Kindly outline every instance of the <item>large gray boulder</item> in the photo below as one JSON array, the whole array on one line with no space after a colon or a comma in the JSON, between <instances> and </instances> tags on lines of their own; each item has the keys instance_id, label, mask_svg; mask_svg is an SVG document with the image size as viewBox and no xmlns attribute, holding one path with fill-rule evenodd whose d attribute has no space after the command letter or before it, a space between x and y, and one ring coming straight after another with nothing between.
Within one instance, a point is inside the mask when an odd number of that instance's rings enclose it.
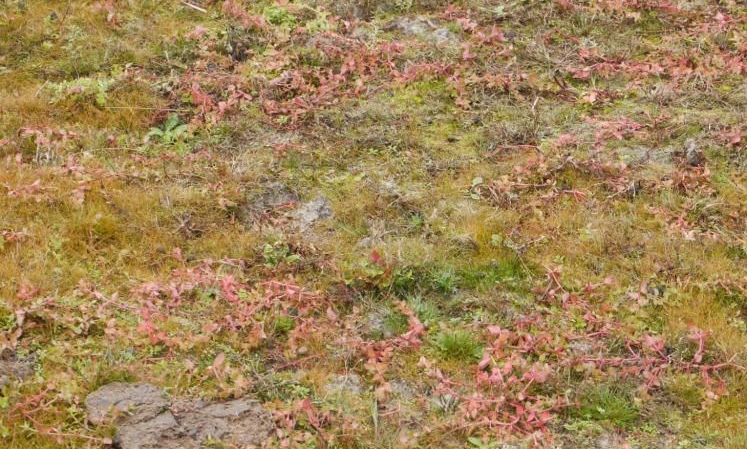
<instances>
[{"instance_id":1,"label":"large gray boulder","mask_svg":"<svg viewBox=\"0 0 747 449\"><path fill-rule=\"evenodd\" d=\"M89 421L94 424L113 423L117 429L113 444L120 449L198 449L210 442L219 441L241 447L263 444L274 428L271 414L253 399L243 398L220 402L208 402L198 399L187 399L169 400L164 391L152 385L143 383L113 383L104 386L89 395L85 402Z\"/></svg>"}]
</instances>

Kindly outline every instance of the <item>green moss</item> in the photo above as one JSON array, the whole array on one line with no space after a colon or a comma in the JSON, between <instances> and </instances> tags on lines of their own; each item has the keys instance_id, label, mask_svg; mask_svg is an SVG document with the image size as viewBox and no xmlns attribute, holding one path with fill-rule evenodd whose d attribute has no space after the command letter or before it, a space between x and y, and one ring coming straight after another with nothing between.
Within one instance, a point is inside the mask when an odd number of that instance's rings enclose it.
<instances>
[{"instance_id":1,"label":"green moss","mask_svg":"<svg viewBox=\"0 0 747 449\"><path fill-rule=\"evenodd\" d=\"M484 265L477 265L460 269L458 273L460 287L481 291L487 291L499 285L510 286L516 285L517 282L525 278L525 271L520 261L516 258L509 257Z\"/></svg>"}]
</instances>

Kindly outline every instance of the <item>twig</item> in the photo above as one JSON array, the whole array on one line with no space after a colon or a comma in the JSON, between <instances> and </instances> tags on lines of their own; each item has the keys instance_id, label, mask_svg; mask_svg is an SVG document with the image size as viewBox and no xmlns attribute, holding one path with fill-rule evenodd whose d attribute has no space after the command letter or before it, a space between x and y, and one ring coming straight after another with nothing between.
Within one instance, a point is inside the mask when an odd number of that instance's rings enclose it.
<instances>
[{"instance_id":1,"label":"twig","mask_svg":"<svg viewBox=\"0 0 747 449\"><path fill-rule=\"evenodd\" d=\"M203 8L186 1L181 1L182 4L197 11L204 13L207 13L207 10Z\"/></svg>"},{"instance_id":2,"label":"twig","mask_svg":"<svg viewBox=\"0 0 747 449\"><path fill-rule=\"evenodd\" d=\"M155 110L159 111L178 112L189 112L189 109L177 108L164 108L148 107L126 106L105 106L104 109L121 109L144 110Z\"/></svg>"}]
</instances>

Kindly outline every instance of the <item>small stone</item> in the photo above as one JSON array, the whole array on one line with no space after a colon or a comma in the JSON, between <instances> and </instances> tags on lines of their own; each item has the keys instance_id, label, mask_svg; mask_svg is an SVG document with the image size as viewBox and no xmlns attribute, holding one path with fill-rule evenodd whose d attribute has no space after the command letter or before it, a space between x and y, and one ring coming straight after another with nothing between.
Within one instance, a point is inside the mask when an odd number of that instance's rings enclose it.
<instances>
[{"instance_id":1,"label":"small stone","mask_svg":"<svg viewBox=\"0 0 747 449\"><path fill-rule=\"evenodd\" d=\"M402 196L402 192L397 183L391 180L385 180L380 183L379 191L382 195L393 198L398 198Z\"/></svg>"},{"instance_id":2,"label":"small stone","mask_svg":"<svg viewBox=\"0 0 747 449\"><path fill-rule=\"evenodd\" d=\"M332 394L349 393L347 394L359 395L363 390L361 377L354 373L350 373L343 375L334 375L328 383L324 387L325 391Z\"/></svg>"},{"instance_id":3,"label":"small stone","mask_svg":"<svg viewBox=\"0 0 747 449\"><path fill-rule=\"evenodd\" d=\"M452 42L458 40L457 36L447 28L439 27L435 22L428 18L420 16L412 18L406 17L400 18L390 23L385 29L389 31L396 30L404 34L418 37L437 44L442 44Z\"/></svg>"},{"instance_id":4,"label":"small stone","mask_svg":"<svg viewBox=\"0 0 747 449\"><path fill-rule=\"evenodd\" d=\"M438 43L443 43L451 41L456 40L456 35L449 30L445 28L438 28L431 33L432 39Z\"/></svg>"},{"instance_id":5,"label":"small stone","mask_svg":"<svg viewBox=\"0 0 747 449\"><path fill-rule=\"evenodd\" d=\"M365 323L365 330L364 334L369 338L379 339L384 338L389 338L393 337L391 330L387 328L386 319L386 314L379 310L374 310L367 315Z\"/></svg>"},{"instance_id":6,"label":"small stone","mask_svg":"<svg viewBox=\"0 0 747 449\"><path fill-rule=\"evenodd\" d=\"M323 197L319 197L314 200L303 204L295 211L290 215L296 227L302 231L307 231L318 221L332 217L333 213L329 201Z\"/></svg>"},{"instance_id":7,"label":"small stone","mask_svg":"<svg viewBox=\"0 0 747 449\"><path fill-rule=\"evenodd\" d=\"M450 239L452 244L457 251L466 253L478 251L479 245L475 239L468 235L458 235Z\"/></svg>"},{"instance_id":8,"label":"small stone","mask_svg":"<svg viewBox=\"0 0 747 449\"><path fill-rule=\"evenodd\" d=\"M628 446L627 445L624 438L616 434L612 433L604 433L597 438L595 442L595 447L598 449L622 449Z\"/></svg>"},{"instance_id":9,"label":"small stone","mask_svg":"<svg viewBox=\"0 0 747 449\"><path fill-rule=\"evenodd\" d=\"M278 182L274 182L265 186L260 192L251 194L247 198L244 204L240 209L239 214L240 219L247 225L252 225L260 218L267 215L271 215L274 212L293 205L299 201L299 196L283 183Z\"/></svg>"},{"instance_id":10,"label":"small stone","mask_svg":"<svg viewBox=\"0 0 747 449\"><path fill-rule=\"evenodd\" d=\"M35 357L31 356L25 357L21 357L15 352L6 348L0 354L0 389L14 380L22 380L29 377L34 373Z\"/></svg>"},{"instance_id":11,"label":"small stone","mask_svg":"<svg viewBox=\"0 0 747 449\"><path fill-rule=\"evenodd\" d=\"M702 150L697 146L696 142L692 139L688 139L685 144L685 155L688 165L695 167L698 166L702 166L705 162L705 156Z\"/></svg>"},{"instance_id":12,"label":"small stone","mask_svg":"<svg viewBox=\"0 0 747 449\"><path fill-rule=\"evenodd\" d=\"M591 343L579 340L574 340L568 344L568 348L572 351L571 352L577 355L588 355L592 353L593 347Z\"/></svg>"},{"instance_id":13,"label":"small stone","mask_svg":"<svg viewBox=\"0 0 747 449\"><path fill-rule=\"evenodd\" d=\"M403 400L411 400L415 398L416 394L416 390L413 385L405 381L396 379L389 382L391 389L393 395Z\"/></svg>"},{"instance_id":14,"label":"small stone","mask_svg":"<svg viewBox=\"0 0 747 449\"><path fill-rule=\"evenodd\" d=\"M275 182L266 186L263 193L252 201L249 207L252 211L261 212L266 212L278 207L297 202L299 199L297 195L283 183Z\"/></svg>"}]
</instances>

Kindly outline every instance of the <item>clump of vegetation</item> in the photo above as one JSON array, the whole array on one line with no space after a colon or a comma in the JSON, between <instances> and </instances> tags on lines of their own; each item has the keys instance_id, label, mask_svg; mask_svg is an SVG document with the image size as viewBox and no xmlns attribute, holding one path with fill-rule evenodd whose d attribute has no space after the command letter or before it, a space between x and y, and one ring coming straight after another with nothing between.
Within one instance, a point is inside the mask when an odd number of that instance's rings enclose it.
<instances>
[{"instance_id":1,"label":"clump of vegetation","mask_svg":"<svg viewBox=\"0 0 747 449\"><path fill-rule=\"evenodd\" d=\"M272 244L266 243L263 247L263 254L264 262L267 267L275 267L281 264L295 264L301 260L301 256L298 254L294 254L289 246L283 242L277 241Z\"/></svg>"},{"instance_id":2,"label":"clump of vegetation","mask_svg":"<svg viewBox=\"0 0 747 449\"><path fill-rule=\"evenodd\" d=\"M634 402L630 391L618 386L600 385L602 386L596 386L583 393L580 401L581 405L575 412L578 416L586 419L598 421L603 421L617 428L628 428L638 420L639 416L639 411Z\"/></svg>"},{"instance_id":3,"label":"clump of vegetation","mask_svg":"<svg viewBox=\"0 0 747 449\"><path fill-rule=\"evenodd\" d=\"M269 23L276 26L288 28L291 28L295 26L297 22L295 17L288 10L276 5L271 5L264 8L263 13Z\"/></svg>"},{"instance_id":4,"label":"clump of vegetation","mask_svg":"<svg viewBox=\"0 0 747 449\"><path fill-rule=\"evenodd\" d=\"M170 114L160 127L152 127L145 136L145 142L154 141L167 145L173 145L182 141L187 136L188 130L187 124L182 123L181 120L177 114Z\"/></svg>"},{"instance_id":5,"label":"clump of vegetation","mask_svg":"<svg viewBox=\"0 0 747 449\"><path fill-rule=\"evenodd\" d=\"M51 96L50 101L54 104L66 99L72 98L76 101L93 101L95 105L101 108L107 106L108 92L116 82L114 79L102 78L92 78L84 77L69 81L64 81L48 84L46 88L49 92Z\"/></svg>"},{"instance_id":6,"label":"clump of vegetation","mask_svg":"<svg viewBox=\"0 0 747 449\"><path fill-rule=\"evenodd\" d=\"M448 330L442 331L435 336L433 343L442 358L449 360L467 362L473 361L479 358L482 354L482 348L479 342L472 333L465 330Z\"/></svg>"}]
</instances>

